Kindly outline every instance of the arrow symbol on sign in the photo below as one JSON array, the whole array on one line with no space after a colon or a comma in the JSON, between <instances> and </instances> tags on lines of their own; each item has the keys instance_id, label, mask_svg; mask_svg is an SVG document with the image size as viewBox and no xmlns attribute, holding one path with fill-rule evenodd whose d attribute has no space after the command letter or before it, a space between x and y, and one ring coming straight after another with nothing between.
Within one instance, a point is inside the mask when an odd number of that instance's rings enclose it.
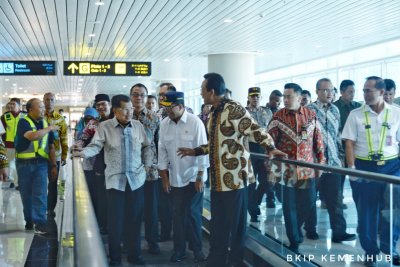
<instances>
[{"instance_id":1,"label":"arrow symbol on sign","mask_svg":"<svg viewBox=\"0 0 400 267\"><path fill-rule=\"evenodd\" d=\"M80 68L74 63L73 63L69 65L67 69L72 71L70 72L73 74L74 74L76 69L77 70Z\"/></svg>"}]
</instances>

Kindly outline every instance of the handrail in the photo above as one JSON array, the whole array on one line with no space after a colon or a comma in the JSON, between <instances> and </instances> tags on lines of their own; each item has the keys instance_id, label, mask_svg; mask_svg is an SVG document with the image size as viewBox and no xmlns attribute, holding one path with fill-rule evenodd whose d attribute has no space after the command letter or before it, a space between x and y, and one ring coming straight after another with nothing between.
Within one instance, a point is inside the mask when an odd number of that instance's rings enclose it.
<instances>
[{"instance_id":1,"label":"handrail","mask_svg":"<svg viewBox=\"0 0 400 267\"><path fill-rule=\"evenodd\" d=\"M74 236L75 240L74 247L74 258L75 266L81 267L98 266L108 266L104 245L101 238L95 214L89 193L80 158L73 158L73 206Z\"/></svg>"},{"instance_id":2,"label":"handrail","mask_svg":"<svg viewBox=\"0 0 400 267\"><path fill-rule=\"evenodd\" d=\"M395 176L391 175L377 173L365 171L354 169L339 167L334 167L332 166L306 162L281 158L276 157L276 158L271 159L272 161L290 164L298 166L306 167L335 173L339 174L346 175L363 178L379 182L384 182L396 184L400 184L400 177ZM250 154L254 156L263 158L267 158L267 154L255 153Z\"/></svg>"}]
</instances>

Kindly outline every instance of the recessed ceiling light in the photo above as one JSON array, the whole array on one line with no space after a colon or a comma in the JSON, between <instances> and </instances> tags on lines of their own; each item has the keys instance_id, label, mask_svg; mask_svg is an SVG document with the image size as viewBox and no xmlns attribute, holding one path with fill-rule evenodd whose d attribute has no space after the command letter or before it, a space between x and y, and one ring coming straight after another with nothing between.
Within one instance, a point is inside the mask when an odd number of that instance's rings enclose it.
<instances>
[{"instance_id":1,"label":"recessed ceiling light","mask_svg":"<svg viewBox=\"0 0 400 267\"><path fill-rule=\"evenodd\" d=\"M4 95L8 95L7 91Z\"/></svg>"},{"instance_id":2,"label":"recessed ceiling light","mask_svg":"<svg viewBox=\"0 0 400 267\"><path fill-rule=\"evenodd\" d=\"M100 1L96 2L95 1L95 5L101 6L104 5L104 2Z\"/></svg>"},{"instance_id":3,"label":"recessed ceiling light","mask_svg":"<svg viewBox=\"0 0 400 267\"><path fill-rule=\"evenodd\" d=\"M128 85L123 85L123 88L126 88L127 86Z\"/></svg>"},{"instance_id":4,"label":"recessed ceiling light","mask_svg":"<svg viewBox=\"0 0 400 267\"><path fill-rule=\"evenodd\" d=\"M18 85L15 83L11 85L16 86Z\"/></svg>"},{"instance_id":5,"label":"recessed ceiling light","mask_svg":"<svg viewBox=\"0 0 400 267\"><path fill-rule=\"evenodd\" d=\"M316 45L315 48L317 48L317 49L322 47L322 45Z\"/></svg>"},{"instance_id":6,"label":"recessed ceiling light","mask_svg":"<svg viewBox=\"0 0 400 267\"><path fill-rule=\"evenodd\" d=\"M233 21L234 20L228 18L224 20L224 23L232 23Z\"/></svg>"},{"instance_id":7,"label":"recessed ceiling light","mask_svg":"<svg viewBox=\"0 0 400 267\"><path fill-rule=\"evenodd\" d=\"M19 90L22 90L24 88L20 87L19 86Z\"/></svg>"},{"instance_id":8,"label":"recessed ceiling light","mask_svg":"<svg viewBox=\"0 0 400 267\"><path fill-rule=\"evenodd\" d=\"M93 33L92 34L88 34L89 37L95 37L97 35Z\"/></svg>"},{"instance_id":9,"label":"recessed ceiling light","mask_svg":"<svg viewBox=\"0 0 400 267\"><path fill-rule=\"evenodd\" d=\"M165 62L169 62L171 60L167 58L164 59Z\"/></svg>"},{"instance_id":10,"label":"recessed ceiling light","mask_svg":"<svg viewBox=\"0 0 400 267\"><path fill-rule=\"evenodd\" d=\"M79 82L81 82L85 79L80 78L82 79L79 79Z\"/></svg>"},{"instance_id":11,"label":"recessed ceiling light","mask_svg":"<svg viewBox=\"0 0 400 267\"><path fill-rule=\"evenodd\" d=\"M26 93L29 91L25 90L22 92Z\"/></svg>"},{"instance_id":12,"label":"recessed ceiling light","mask_svg":"<svg viewBox=\"0 0 400 267\"><path fill-rule=\"evenodd\" d=\"M6 82L10 80L8 79L7 77L5 80Z\"/></svg>"}]
</instances>

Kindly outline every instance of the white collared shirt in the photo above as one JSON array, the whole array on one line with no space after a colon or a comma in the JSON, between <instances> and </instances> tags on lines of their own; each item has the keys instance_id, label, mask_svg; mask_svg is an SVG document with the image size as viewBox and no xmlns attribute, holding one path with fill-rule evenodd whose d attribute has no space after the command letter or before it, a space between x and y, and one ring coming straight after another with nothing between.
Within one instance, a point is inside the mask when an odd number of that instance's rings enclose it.
<instances>
[{"instance_id":1,"label":"white collared shirt","mask_svg":"<svg viewBox=\"0 0 400 267\"><path fill-rule=\"evenodd\" d=\"M367 158L369 153L368 149L367 136L365 127L366 123L365 115L365 111L369 111L369 118L371 126L371 133L373 148L376 152L378 149L382 126L385 119L386 108L389 112L388 123L390 127L387 131L383 145L383 151L384 157L389 157L398 155L399 149L398 145L400 140L400 108L384 103L384 110L378 114L370 108L370 106L364 104L361 107L351 111L343 129L341 137L343 139L355 141L354 150L355 157Z\"/></svg>"},{"instance_id":2,"label":"white collared shirt","mask_svg":"<svg viewBox=\"0 0 400 267\"><path fill-rule=\"evenodd\" d=\"M181 147L191 148L195 148L201 145L207 144L207 138L205 128L203 122L196 116L185 111L177 124L168 117L167 117L161 122L158 147L158 166L159 170L169 170L169 175L170 185L173 187L183 187L196 180L198 171L203 171L203 182L207 178L206 174L207 174L206 170L209 166L209 160L208 156L198 156L196 157L188 156L181 158L177 156L177 149Z\"/></svg>"}]
</instances>

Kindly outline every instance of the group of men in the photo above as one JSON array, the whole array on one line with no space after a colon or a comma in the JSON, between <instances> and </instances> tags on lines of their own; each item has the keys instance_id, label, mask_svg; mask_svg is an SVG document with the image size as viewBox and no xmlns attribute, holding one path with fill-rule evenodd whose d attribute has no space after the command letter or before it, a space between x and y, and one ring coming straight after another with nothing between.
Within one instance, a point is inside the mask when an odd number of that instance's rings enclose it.
<instances>
[{"instance_id":1,"label":"group of men","mask_svg":"<svg viewBox=\"0 0 400 267\"><path fill-rule=\"evenodd\" d=\"M171 83L162 84L159 89L159 111L150 110L155 103L147 105L148 91L145 85L139 83L132 86L130 96L98 94L95 98L95 108L99 116L87 121L81 134L74 144L73 156L84 157L84 170L101 231L108 234L110 265L117 266L122 264L122 243L128 254L128 262L139 265L145 264L141 254L141 221L145 220L145 237L151 254L161 253L157 242L170 239L172 225L174 252L170 259L173 263L181 261L186 257L187 242L196 262L207 261L207 266L242 266L248 211L253 222L257 222L260 214L259 206L265 193L269 209L275 207L275 193L282 203L289 248L297 253L304 238L301 228L304 224L307 239L318 239L316 208L317 185L325 200L330 220L333 242L354 240L356 236L347 232L342 200L343 176L289 164L265 163L263 159L251 156L250 152L267 154L271 157L279 157L340 167L345 163L347 167L387 174L399 175L400 108L383 101L388 87L383 79L373 76L367 78L363 88L365 104L361 106L353 101L355 84L347 79L340 84L341 98L333 103L334 86L328 78L322 78L316 84L317 101L307 104L301 87L294 83L285 84L283 93L277 90L272 92L266 108L260 106L261 90L257 87L248 88L248 107L227 97L224 78L216 73L207 73L200 88L204 104L212 107L206 120L199 119L184 105L184 92L178 92ZM16 163L27 231L34 228L39 233L46 233L46 214L54 217L54 187L60 166L65 164L67 150L65 120L54 111L54 94L47 93L42 101L32 98L26 105L28 114L5 113L7 132L15 132L15 137L5 140L14 142ZM388 210L387 201L383 201L387 188L385 183L355 178L351 182L359 223L358 231L361 244L367 255L366 266L373 266L380 251L394 255L393 264L399 261L395 248L399 229L394 230L393 245L390 241L388 216L380 216L381 210ZM204 187L208 170L211 193L210 251L207 259L202 250L201 221ZM7 168L12 156L8 160L5 150L0 145L0 177L8 177ZM381 246L376 245L379 228ZM158 221L161 221L161 236L158 235ZM283 97L284 108L278 108ZM395 197L399 190L395 186ZM49 184L47 197L47 178Z\"/></svg>"}]
</instances>

